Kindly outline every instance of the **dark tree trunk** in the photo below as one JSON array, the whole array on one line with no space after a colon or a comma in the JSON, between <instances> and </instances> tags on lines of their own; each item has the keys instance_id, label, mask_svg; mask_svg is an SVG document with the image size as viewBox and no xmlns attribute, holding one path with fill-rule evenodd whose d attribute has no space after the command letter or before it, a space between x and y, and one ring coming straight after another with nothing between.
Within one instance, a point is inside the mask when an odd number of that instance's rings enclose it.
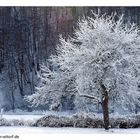
<instances>
[{"instance_id":1,"label":"dark tree trunk","mask_svg":"<svg viewBox=\"0 0 140 140\"><path fill-rule=\"evenodd\" d=\"M101 85L102 91L102 103L103 117L104 123L104 127L107 131L109 128L109 115L108 102L109 97L108 96L108 92L107 92L105 87L102 83Z\"/></svg>"},{"instance_id":2,"label":"dark tree trunk","mask_svg":"<svg viewBox=\"0 0 140 140\"><path fill-rule=\"evenodd\" d=\"M12 109L14 113L15 110L15 100L13 91L11 92L12 104Z\"/></svg>"}]
</instances>

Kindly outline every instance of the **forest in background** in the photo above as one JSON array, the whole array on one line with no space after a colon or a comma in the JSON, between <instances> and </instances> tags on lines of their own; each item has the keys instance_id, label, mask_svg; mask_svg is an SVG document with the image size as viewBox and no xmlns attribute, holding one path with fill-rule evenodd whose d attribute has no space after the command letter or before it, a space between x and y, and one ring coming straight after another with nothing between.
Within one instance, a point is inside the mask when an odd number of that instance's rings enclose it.
<instances>
[{"instance_id":1,"label":"forest in background","mask_svg":"<svg viewBox=\"0 0 140 140\"><path fill-rule=\"evenodd\" d=\"M34 93L35 86L38 84L38 80L37 73L40 69L40 65L43 63L47 64L47 59L50 55L55 53L56 46L59 42L59 36L61 33L63 37L73 36L73 30L76 26L78 19L83 16L91 16L91 10L96 12L100 9L101 14L107 13L108 14L115 12L119 15L124 14L124 23L135 23L140 25L140 7L0 7L0 108L4 108L6 110L13 110L17 108L30 110L27 103L23 99L25 95L30 95ZM74 105L72 103L73 97L68 98L66 97L62 97L63 110L69 110L73 109ZM40 106L39 109L43 109L48 108Z\"/></svg>"}]
</instances>

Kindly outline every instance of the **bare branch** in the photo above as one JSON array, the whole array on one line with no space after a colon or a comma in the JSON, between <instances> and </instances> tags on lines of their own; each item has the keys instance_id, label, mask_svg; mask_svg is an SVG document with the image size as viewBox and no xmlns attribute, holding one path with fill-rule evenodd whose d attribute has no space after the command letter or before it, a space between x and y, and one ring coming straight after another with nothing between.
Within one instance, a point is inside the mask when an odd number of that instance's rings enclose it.
<instances>
[{"instance_id":1,"label":"bare branch","mask_svg":"<svg viewBox=\"0 0 140 140\"><path fill-rule=\"evenodd\" d=\"M84 95L80 95L80 97L84 97L92 99L98 99L93 96L85 95Z\"/></svg>"},{"instance_id":2,"label":"bare branch","mask_svg":"<svg viewBox=\"0 0 140 140\"><path fill-rule=\"evenodd\" d=\"M93 96L82 94L84 95L80 94L78 95L81 97L85 97L86 98L93 99L99 103L101 104L101 101L97 98Z\"/></svg>"}]
</instances>

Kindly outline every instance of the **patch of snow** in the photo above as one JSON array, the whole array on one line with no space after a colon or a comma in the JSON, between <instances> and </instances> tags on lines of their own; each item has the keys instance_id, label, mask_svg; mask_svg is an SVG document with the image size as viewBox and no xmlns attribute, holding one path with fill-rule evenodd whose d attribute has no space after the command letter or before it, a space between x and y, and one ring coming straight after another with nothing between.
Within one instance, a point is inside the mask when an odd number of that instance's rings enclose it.
<instances>
[{"instance_id":1,"label":"patch of snow","mask_svg":"<svg viewBox=\"0 0 140 140\"><path fill-rule=\"evenodd\" d=\"M58 128L42 127L0 127L0 134L20 134L18 135L23 134L63 134L61 133L70 134L140 134L140 128L134 129L111 129L107 131L105 129L85 128L69 128L71 127L65 128Z\"/></svg>"},{"instance_id":2,"label":"patch of snow","mask_svg":"<svg viewBox=\"0 0 140 140\"><path fill-rule=\"evenodd\" d=\"M2 118L9 120L17 119L20 120L33 120L38 119L44 116L45 115L3 115Z\"/></svg>"},{"instance_id":3,"label":"patch of snow","mask_svg":"<svg viewBox=\"0 0 140 140\"><path fill-rule=\"evenodd\" d=\"M14 109L14 113L12 110L4 112L3 110L3 114L10 115L40 115L45 113L47 111L40 111L42 110L38 111L38 110L30 112L25 110L16 109L15 111Z\"/></svg>"},{"instance_id":4,"label":"patch of snow","mask_svg":"<svg viewBox=\"0 0 140 140\"><path fill-rule=\"evenodd\" d=\"M73 115L75 113L73 112L65 112L51 111L35 111L31 112L20 110L16 110L13 112L14 111L3 112L2 117L3 118L9 120L15 119L22 120L33 120L38 119L46 115L46 116L51 115L61 116L65 116L69 117Z\"/></svg>"},{"instance_id":5,"label":"patch of snow","mask_svg":"<svg viewBox=\"0 0 140 140\"><path fill-rule=\"evenodd\" d=\"M25 111L18 109L14 111L15 112L11 111L3 112L2 117L3 118L9 120L15 119L20 120L31 120L38 119L44 116L45 115L44 111L35 111L31 112Z\"/></svg>"}]
</instances>

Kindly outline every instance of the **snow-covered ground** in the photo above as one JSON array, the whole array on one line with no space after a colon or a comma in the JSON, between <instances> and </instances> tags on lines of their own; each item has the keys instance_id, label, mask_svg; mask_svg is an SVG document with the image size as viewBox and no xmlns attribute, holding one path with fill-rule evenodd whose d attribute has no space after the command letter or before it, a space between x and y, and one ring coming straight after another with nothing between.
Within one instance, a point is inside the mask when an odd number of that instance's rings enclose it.
<instances>
[{"instance_id":1,"label":"snow-covered ground","mask_svg":"<svg viewBox=\"0 0 140 140\"><path fill-rule=\"evenodd\" d=\"M5 112L2 113L2 118L4 118L8 120L16 119L21 120L35 120L40 118L46 115L50 115L63 116L71 116L75 113L71 112L64 112L50 111L35 111L31 112L19 110L15 110L15 112L11 111ZM0 114L0 119L1 117L1 112Z\"/></svg>"},{"instance_id":2,"label":"snow-covered ground","mask_svg":"<svg viewBox=\"0 0 140 140\"><path fill-rule=\"evenodd\" d=\"M57 128L41 127L2 127L4 126L0 127L0 134L19 134L17 135L24 134L64 134L62 133L69 134L140 134L140 128L136 129L111 129L108 131L107 131L103 129L86 128Z\"/></svg>"},{"instance_id":3,"label":"snow-covered ground","mask_svg":"<svg viewBox=\"0 0 140 140\"><path fill-rule=\"evenodd\" d=\"M43 112L45 113L40 112L36 113L35 112L31 113L27 112L23 113L24 112L21 113L17 112L19 113L14 113L8 112L7 114L7 112L2 115L2 118L4 118L8 120L16 119L21 120L35 120L40 118L46 115L50 115L65 116L70 116L71 115L69 112L69 114L66 112L67 113L63 112L65 113L53 112L49 111L47 112Z\"/></svg>"},{"instance_id":4,"label":"snow-covered ground","mask_svg":"<svg viewBox=\"0 0 140 140\"><path fill-rule=\"evenodd\" d=\"M40 118L44 116L45 115L44 111L35 111L31 112L23 111L18 109L16 110L14 111L16 112L11 111L0 113L0 119L1 117L8 120L14 120L12 119L21 120L35 120Z\"/></svg>"},{"instance_id":5,"label":"snow-covered ground","mask_svg":"<svg viewBox=\"0 0 140 140\"><path fill-rule=\"evenodd\" d=\"M2 118L4 118L8 120L18 119L19 120L35 120L40 118L44 116L45 115L3 115Z\"/></svg>"},{"instance_id":6,"label":"snow-covered ground","mask_svg":"<svg viewBox=\"0 0 140 140\"><path fill-rule=\"evenodd\" d=\"M0 126L0 134L35 134L55 134L53 133L60 134L65 134L63 133L70 134L140 134L140 128L134 129L111 129L108 131L103 130L105 129L100 128L94 129L96 128L68 128L70 127L64 128L59 128L41 127L26 127L12 126L14 127L8 126ZM4 115L3 113L2 118L4 118L8 120L14 120L12 119L23 120L35 120L40 118L44 116L45 115L49 115L66 116L70 116L74 114L72 113L64 112L58 113L60 112L52 112L48 111L44 112L26 112L18 111L14 113L12 112L4 112ZM99 113L98 116L99 118L102 117ZM118 116L117 114L116 117Z\"/></svg>"}]
</instances>

